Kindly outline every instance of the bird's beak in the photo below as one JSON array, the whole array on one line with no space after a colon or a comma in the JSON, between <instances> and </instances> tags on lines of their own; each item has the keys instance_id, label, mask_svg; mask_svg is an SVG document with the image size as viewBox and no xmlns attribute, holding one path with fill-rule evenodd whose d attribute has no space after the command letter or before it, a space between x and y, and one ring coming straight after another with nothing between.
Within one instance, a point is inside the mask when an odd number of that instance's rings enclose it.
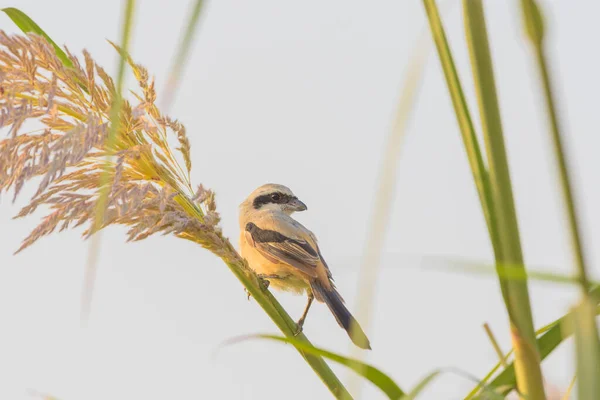
<instances>
[{"instance_id":1,"label":"bird's beak","mask_svg":"<svg viewBox=\"0 0 600 400\"><path fill-rule=\"evenodd\" d=\"M294 211L303 211L307 210L307 207L303 202L296 198L293 198L288 204L290 208Z\"/></svg>"}]
</instances>

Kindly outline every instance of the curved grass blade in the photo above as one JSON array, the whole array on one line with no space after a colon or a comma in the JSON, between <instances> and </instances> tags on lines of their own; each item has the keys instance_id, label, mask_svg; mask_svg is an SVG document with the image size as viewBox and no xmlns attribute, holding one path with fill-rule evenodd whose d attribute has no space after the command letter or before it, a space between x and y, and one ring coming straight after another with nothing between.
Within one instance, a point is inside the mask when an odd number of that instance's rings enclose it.
<instances>
[{"instance_id":1,"label":"curved grass blade","mask_svg":"<svg viewBox=\"0 0 600 400\"><path fill-rule=\"evenodd\" d=\"M203 9L204 0L195 0L193 8L186 27L185 32L180 42L177 54L172 60L172 64L164 92L163 107L167 112L174 99L177 90L179 85L184 67L190 52L190 47L193 41L195 33L198 27L199 20Z\"/></svg>"},{"instance_id":2,"label":"curved grass blade","mask_svg":"<svg viewBox=\"0 0 600 400\"><path fill-rule=\"evenodd\" d=\"M2 11L20 28L23 33L34 33L44 37L54 48L57 56L65 66L72 67L73 65L71 61L63 50L26 14L17 8L10 7L8 8L3 8Z\"/></svg>"},{"instance_id":3,"label":"curved grass blade","mask_svg":"<svg viewBox=\"0 0 600 400\"><path fill-rule=\"evenodd\" d=\"M411 391L401 398L401 400L413 400L440 375L450 373L473 381L477 381L477 379L467 373L455 368L449 368L445 369L437 369L427 375L419 381L415 387ZM487 387L483 383L479 382L479 387L482 387L486 395L485 400L504 400L505 397Z\"/></svg>"},{"instance_id":4,"label":"curved grass blade","mask_svg":"<svg viewBox=\"0 0 600 400\"><path fill-rule=\"evenodd\" d=\"M272 340L291 344L309 354L326 358L343 365L354 371L358 374L372 383L388 396L389 399L399 399L406 395L392 378L378 369L368 364L319 348L310 345L304 342L289 338L274 335L262 334L252 335L235 338L226 342L226 344L235 343L251 339L261 339Z\"/></svg>"},{"instance_id":5,"label":"curved grass blade","mask_svg":"<svg viewBox=\"0 0 600 400\"><path fill-rule=\"evenodd\" d=\"M573 334L573 326L572 322L573 314L569 313L557 320L549 324L537 331L541 335L537 340L541 360L543 360L556 349L559 345ZM489 383L489 386L493 388L502 388L498 392L505 395L516 388L515 381L514 363L511 362L508 366ZM501 366L499 362L481 381L486 383ZM465 400L473 399L475 395L479 392L479 387L475 387L465 398ZM590 293L591 297L596 297L600 296L600 287L596 287ZM596 307L596 315L600 315L600 306ZM512 349L506 356L507 357L512 353Z\"/></svg>"}]
</instances>

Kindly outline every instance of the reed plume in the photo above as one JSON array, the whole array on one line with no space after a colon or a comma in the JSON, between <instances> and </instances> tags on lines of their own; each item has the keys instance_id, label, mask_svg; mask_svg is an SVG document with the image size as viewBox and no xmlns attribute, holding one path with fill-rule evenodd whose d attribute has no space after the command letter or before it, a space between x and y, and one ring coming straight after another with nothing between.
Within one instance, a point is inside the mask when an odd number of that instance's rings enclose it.
<instances>
[{"instance_id":1,"label":"reed plume","mask_svg":"<svg viewBox=\"0 0 600 400\"><path fill-rule=\"evenodd\" d=\"M127 57L140 89L132 94L133 101L124 99L119 113L120 123L114 138L108 138L111 105L116 92L113 81L85 50L82 63L67 51L74 68L65 67L44 39L36 35L22 36L0 33L0 127L8 127L8 137L0 141L0 192L13 191L13 199L17 197L25 183L36 177L41 178L35 194L15 218L25 217L42 207L48 214L23 242L17 251L21 251L42 237L58 230L87 225L82 235L88 237L98 230L112 224L129 225L128 240L141 240L155 233L172 234L199 243L221 257L239 258L232 246L222 235L213 192L200 186L195 192L190 183L191 166L190 143L182 123L160 113L155 105L156 91L146 69ZM21 133L23 127L31 119L43 126L31 132ZM100 210L100 222L95 225L100 197L103 192L107 198ZM179 144L175 152L169 143L173 141Z\"/></svg>"},{"instance_id":2,"label":"reed plume","mask_svg":"<svg viewBox=\"0 0 600 400\"><path fill-rule=\"evenodd\" d=\"M155 103L157 97L153 81L144 67L136 63L117 46L112 44L128 61L139 86L129 98L119 99L113 80L86 50L81 61L66 49L66 54L72 65L66 65L57 57L53 47L40 35L8 35L0 30L0 128L7 128L7 137L0 140L0 193L12 191L14 200L27 182L34 178L39 179L38 187L28 204L20 210L16 218L28 216L39 209L46 213L40 224L23 241L17 252L27 248L39 239L56 231L85 226L83 236L87 238L99 230L112 224L128 225L128 241L138 241L156 233L169 234L195 242L220 257L283 333L290 338L295 336L296 324L247 265L221 231L214 193L201 185L194 191L191 182L191 147L184 125L160 112ZM294 345L306 361L337 398L351 398L348 392L321 357L310 353L300 345ZM113 104L120 104L117 110L119 125L111 126ZM301 333L294 338L300 343L312 347L305 335ZM23 132L30 123L38 126L34 129Z\"/></svg>"}]
</instances>

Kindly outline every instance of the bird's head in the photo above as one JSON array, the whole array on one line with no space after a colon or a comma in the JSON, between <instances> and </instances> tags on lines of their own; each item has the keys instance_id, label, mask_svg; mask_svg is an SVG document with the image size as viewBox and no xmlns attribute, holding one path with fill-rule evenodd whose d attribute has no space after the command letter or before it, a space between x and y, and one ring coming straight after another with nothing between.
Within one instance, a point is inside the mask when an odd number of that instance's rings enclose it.
<instances>
[{"instance_id":1,"label":"bird's head","mask_svg":"<svg viewBox=\"0 0 600 400\"><path fill-rule=\"evenodd\" d=\"M291 190L285 186L277 184L266 184L253 191L243 204L251 207L255 210L271 210L284 212L289 215L294 212L307 210L307 206L295 196Z\"/></svg>"}]
</instances>

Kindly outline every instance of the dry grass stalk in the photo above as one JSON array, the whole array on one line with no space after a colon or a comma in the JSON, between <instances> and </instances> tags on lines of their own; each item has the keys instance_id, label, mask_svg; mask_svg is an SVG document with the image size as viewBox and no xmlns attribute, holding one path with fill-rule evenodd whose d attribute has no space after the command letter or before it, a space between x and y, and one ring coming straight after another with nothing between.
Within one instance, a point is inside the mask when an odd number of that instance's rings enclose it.
<instances>
[{"instance_id":1,"label":"dry grass stalk","mask_svg":"<svg viewBox=\"0 0 600 400\"><path fill-rule=\"evenodd\" d=\"M114 82L85 50L82 62L68 52L74 68L65 67L44 39L37 36L8 35L0 30L0 127L7 128L8 136L0 141L0 192L13 191L15 199L26 182L35 177L42 178L31 201L17 214L16 218L27 216L40 208L48 213L17 250L21 251L42 237L58 230L88 225L83 235L88 238L96 229L94 221L99 194L104 188L108 195L99 229L115 223L129 226L128 240L140 240L156 233L171 234L199 243L228 261L244 265L227 239L222 236L213 193L201 186L194 193L190 181L191 164L190 145L183 125L161 113L155 105L156 95L154 84L146 69L128 59L139 85L139 91L132 94L135 101L124 100L120 112L121 124L114 140L107 142L110 109L115 93ZM42 124L42 129L27 133L21 133L23 124L30 119ZM179 162L168 142L175 139L179 144L178 151L183 162ZM107 182L107 186L101 188L101 182ZM102 179L103 174L111 179Z\"/></svg>"}]
</instances>

